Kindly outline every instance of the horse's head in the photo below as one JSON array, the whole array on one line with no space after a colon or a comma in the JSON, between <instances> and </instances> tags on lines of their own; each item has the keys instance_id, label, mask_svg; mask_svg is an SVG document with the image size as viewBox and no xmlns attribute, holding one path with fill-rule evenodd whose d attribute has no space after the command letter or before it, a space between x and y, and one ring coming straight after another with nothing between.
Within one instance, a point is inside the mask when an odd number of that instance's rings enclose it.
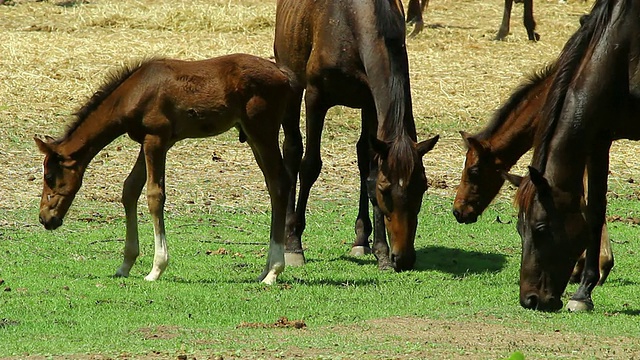
<instances>
[{"instance_id":1,"label":"horse's head","mask_svg":"<svg viewBox=\"0 0 640 360\"><path fill-rule=\"evenodd\" d=\"M40 206L39 221L43 224L46 229L51 230L55 229L62 225L62 221L82 183L82 171L79 167L76 161L66 156L61 155L57 150L57 146L53 139L49 138L45 141L36 137L34 139L41 152L45 154L44 165L44 176L42 196Z\"/></svg>"},{"instance_id":2,"label":"horse's head","mask_svg":"<svg viewBox=\"0 0 640 360\"><path fill-rule=\"evenodd\" d=\"M393 154L392 146L379 140L373 140L373 147L378 156L378 170L374 186L375 198L379 208L384 215L384 220L391 247L389 256L393 267L396 271L409 270L413 268L416 258L414 243L417 226L417 219L421 206L423 196L428 186L424 168L421 158L434 147L438 140L439 136L419 143L412 142L410 154L403 154L411 157L412 165L410 173L406 174L393 164L391 158L399 154Z\"/></svg>"},{"instance_id":3,"label":"horse's head","mask_svg":"<svg viewBox=\"0 0 640 360\"><path fill-rule=\"evenodd\" d=\"M453 206L453 214L458 222L468 224L476 222L478 218L498 193L504 181L503 176L503 170L486 143L465 132L461 131L460 133L467 147L467 152L459 186L456 195Z\"/></svg>"},{"instance_id":4,"label":"horse's head","mask_svg":"<svg viewBox=\"0 0 640 360\"><path fill-rule=\"evenodd\" d=\"M520 304L526 308L547 311L555 311L562 307L561 297L567 285L574 266L579 256L584 249L589 235L587 223L581 210L582 197L550 185L546 178L535 168L529 166L529 178L524 178L517 194L519 209L517 228L522 240L522 251L520 275Z\"/></svg>"}]
</instances>

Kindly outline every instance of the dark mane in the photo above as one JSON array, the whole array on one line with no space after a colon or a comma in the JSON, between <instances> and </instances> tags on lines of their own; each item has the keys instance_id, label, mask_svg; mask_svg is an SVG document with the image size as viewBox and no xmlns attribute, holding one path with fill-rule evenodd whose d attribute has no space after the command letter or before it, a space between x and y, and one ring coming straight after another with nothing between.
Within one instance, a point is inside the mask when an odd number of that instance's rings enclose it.
<instances>
[{"instance_id":1,"label":"dark mane","mask_svg":"<svg viewBox=\"0 0 640 360\"><path fill-rule=\"evenodd\" d=\"M587 52L601 37L611 17L612 10L611 1L607 0L597 0L589 16L581 27L571 37L565 45L558 59L558 69L543 109L543 122L537 131L534 141L534 154L532 163L540 172L544 173L548 156L550 143L560 118L564 104L566 94Z\"/></svg>"},{"instance_id":2,"label":"dark mane","mask_svg":"<svg viewBox=\"0 0 640 360\"><path fill-rule=\"evenodd\" d=\"M76 119L68 125L64 134L61 138L57 140L58 143L62 141L72 134L84 121L91 113L97 109L100 104L128 78L141 67L154 59L148 59L146 60L142 60L125 65L121 68L108 74L104 82L82 107L73 114Z\"/></svg>"},{"instance_id":3,"label":"dark mane","mask_svg":"<svg viewBox=\"0 0 640 360\"><path fill-rule=\"evenodd\" d=\"M389 167L402 178L407 179L413 171L414 167L413 145L411 140L416 141L416 132L411 113L410 87L408 78L409 68L405 44L405 37L406 29L404 19L403 9L395 6L397 2L390 0L375 0L376 25L379 33L384 39L388 54L390 70L389 91L390 105L384 121L379 127L380 131L378 137L390 145L388 157Z\"/></svg>"},{"instance_id":4,"label":"dark mane","mask_svg":"<svg viewBox=\"0 0 640 360\"><path fill-rule=\"evenodd\" d=\"M514 205L522 212L529 213L531 208L536 191L536 187L530 180L529 176L527 176L522 179L522 181L518 187L514 199Z\"/></svg>"},{"instance_id":5,"label":"dark mane","mask_svg":"<svg viewBox=\"0 0 640 360\"><path fill-rule=\"evenodd\" d=\"M531 90L549 78L556 71L557 63L555 62L545 66L537 71L529 75L527 80L526 80L512 93L508 99L499 109L495 111L493 116L487 126L476 134L475 137L480 140L485 140L498 131L504 124L512 112L526 99L531 95Z\"/></svg>"}]
</instances>

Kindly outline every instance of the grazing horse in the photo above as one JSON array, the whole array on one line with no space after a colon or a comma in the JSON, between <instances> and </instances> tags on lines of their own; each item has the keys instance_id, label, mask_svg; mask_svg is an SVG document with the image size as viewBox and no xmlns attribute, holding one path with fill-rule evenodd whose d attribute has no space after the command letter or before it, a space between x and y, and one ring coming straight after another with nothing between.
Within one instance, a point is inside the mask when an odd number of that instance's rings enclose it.
<instances>
[{"instance_id":1,"label":"grazing horse","mask_svg":"<svg viewBox=\"0 0 640 360\"><path fill-rule=\"evenodd\" d=\"M562 308L562 296L577 258L586 247L587 256L580 286L567 305L569 310L589 310L593 308L591 293L598 280L598 258L601 231L604 223L610 146L613 139L620 138L640 139L640 127L636 118L640 107L638 73L640 46L640 2L633 0L597 0L589 17L563 48L558 61L558 70L543 109L543 123L539 125L534 141L534 153L528 176L524 178L516 195L519 208L518 231L522 239L522 254L520 274L520 304L526 308L552 311ZM588 172L588 190L586 211L583 211L583 177L585 166Z\"/></svg>"},{"instance_id":2,"label":"grazing horse","mask_svg":"<svg viewBox=\"0 0 640 360\"><path fill-rule=\"evenodd\" d=\"M311 187L321 172L321 135L327 110L337 104L361 109L361 136L356 146L360 181L360 204L355 227L356 237L352 253L364 253L372 251L367 240L372 231L372 224L369 217L368 200L372 201L374 217L374 239L373 252L380 268L393 267L396 271L412 269L416 258L414 244L419 212L427 184L422 158L437 142L438 136L418 143L412 111L407 53L405 45L405 25L402 6L397 0L375 0L366 2L355 0L331 0L320 2L313 0L278 0L277 5L274 49L276 62L289 68L296 74L296 81L305 86L306 124L306 148L302 159L302 142L299 127L302 90L291 104L283 122L285 137L283 148L286 164L294 179L299 172L300 187L297 205L295 205L295 185L290 196L287 219L287 264L304 264L301 238L305 225L305 211ZM390 238L390 250L385 235L385 229Z\"/></svg>"},{"instance_id":3,"label":"grazing horse","mask_svg":"<svg viewBox=\"0 0 640 360\"><path fill-rule=\"evenodd\" d=\"M474 223L499 192L506 178L519 182L513 175L505 176L511 168L533 145L535 132L542 120L540 114L556 73L556 66L553 64L532 75L527 81L514 91L508 100L496 112L493 118L486 127L474 135L461 131L462 137L467 149L464 165L453 206L453 214L458 222L467 224ZM603 226L599 266L601 276L598 284L603 284L615 263L607 230ZM572 272L572 282L579 282L584 264L584 252Z\"/></svg>"},{"instance_id":4,"label":"grazing horse","mask_svg":"<svg viewBox=\"0 0 640 360\"><path fill-rule=\"evenodd\" d=\"M215 136L235 127L240 131L240 140L248 143L265 178L270 197L272 209L269 252L266 267L258 279L267 284L274 283L284 268L284 233L287 199L292 183L285 168L279 146L278 135L285 109L294 92L295 84L290 72L268 60L245 54L235 54L202 61L186 61L166 59L155 59L142 62L113 75L76 114L77 119L58 140L34 138L37 146L44 155L44 180L39 219L46 229L52 230L61 226L64 217L81 185L84 172L94 156L116 138L126 133L142 146L135 164L124 184L122 198L126 216L126 236L123 262L115 275L127 277L139 254L137 219L137 203L146 179L148 207L153 220L155 240L155 251L152 269L145 279L151 281L158 279L167 267L168 259L163 212L165 197L165 174L166 152L181 139Z\"/></svg>"}]
</instances>

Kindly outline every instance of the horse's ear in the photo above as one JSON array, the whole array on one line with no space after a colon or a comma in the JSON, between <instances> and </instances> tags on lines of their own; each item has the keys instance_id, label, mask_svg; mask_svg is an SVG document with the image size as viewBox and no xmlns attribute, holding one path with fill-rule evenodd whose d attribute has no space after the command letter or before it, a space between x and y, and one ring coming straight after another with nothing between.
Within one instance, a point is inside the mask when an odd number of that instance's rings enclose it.
<instances>
[{"instance_id":1,"label":"horse's ear","mask_svg":"<svg viewBox=\"0 0 640 360\"><path fill-rule=\"evenodd\" d=\"M53 139L49 137L44 138L47 140L46 142L36 136L34 136L34 140L37 146L42 153L47 155L53 153L54 151L52 147L51 146Z\"/></svg>"},{"instance_id":2,"label":"horse's ear","mask_svg":"<svg viewBox=\"0 0 640 360\"><path fill-rule=\"evenodd\" d=\"M390 148L389 144L383 141L378 139L374 136L370 136L369 139L370 146L374 151L377 154L383 159L386 159L388 156Z\"/></svg>"},{"instance_id":3,"label":"horse's ear","mask_svg":"<svg viewBox=\"0 0 640 360\"><path fill-rule=\"evenodd\" d=\"M546 178L544 178L543 174L533 166L528 166L529 174L531 182L533 183L540 194L549 194L551 191L551 187L548 182Z\"/></svg>"},{"instance_id":4,"label":"horse's ear","mask_svg":"<svg viewBox=\"0 0 640 360\"><path fill-rule=\"evenodd\" d=\"M501 171L501 177L513 185L517 187L519 187L522 181L523 177L518 175L509 173L505 171Z\"/></svg>"},{"instance_id":5,"label":"horse's ear","mask_svg":"<svg viewBox=\"0 0 640 360\"><path fill-rule=\"evenodd\" d=\"M417 150L420 157L422 157L427 153L432 150L438 141L439 139L439 135L437 135L432 138L421 142L416 145Z\"/></svg>"},{"instance_id":6,"label":"horse's ear","mask_svg":"<svg viewBox=\"0 0 640 360\"><path fill-rule=\"evenodd\" d=\"M480 141L470 134L464 131L460 131L460 133L467 147L468 148L472 149L478 153L483 153L486 151L486 147Z\"/></svg>"}]
</instances>

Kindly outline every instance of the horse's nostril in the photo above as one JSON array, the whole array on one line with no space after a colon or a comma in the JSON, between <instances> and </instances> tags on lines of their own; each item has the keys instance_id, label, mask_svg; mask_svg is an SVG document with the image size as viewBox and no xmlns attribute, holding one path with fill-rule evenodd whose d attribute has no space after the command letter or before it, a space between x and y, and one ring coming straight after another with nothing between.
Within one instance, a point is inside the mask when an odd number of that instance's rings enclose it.
<instances>
[{"instance_id":1,"label":"horse's nostril","mask_svg":"<svg viewBox=\"0 0 640 360\"><path fill-rule=\"evenodd\" d=\"M45 221L43 217L41 216L39 216L39 221L43 226L45 223Z\"/></svg>"},{"instance_id":2,"label":"horse's nostril","mask_svg":"<svg viewBox=\"0 0 640 360\"><path fill-rule=\"evenodd\" d=\"M537 294L529 294L526 298L522 303L522 307L529 309L534 309L538 308L539 298Z\"/></svg>"}]
</instances>

